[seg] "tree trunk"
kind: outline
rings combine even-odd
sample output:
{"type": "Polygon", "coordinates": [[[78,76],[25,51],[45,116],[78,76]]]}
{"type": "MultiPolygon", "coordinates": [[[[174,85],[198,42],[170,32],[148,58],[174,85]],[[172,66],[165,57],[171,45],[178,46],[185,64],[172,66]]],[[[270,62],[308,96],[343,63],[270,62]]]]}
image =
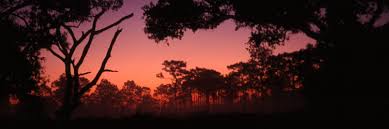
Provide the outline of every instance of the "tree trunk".
{"type": "Polygon", "coordinates": [[[72,91],[74,84],[73,86],[73,81],[71,73],[71,66],[70,61],[66,61],[65,64],[66,81],[65,94],[63,100],[63,104],[57,112],[57,119],[63,121],[71,120],[70,119],[72,110],[71,112],[70,108],[72,103],[71,104],[73,93],[72,95],[72,91]]]}
{"type": "Polygon", "coordinates": [[[74,84],[74,80],[71,74],[70,69],[70,63],[68,67],[66,67],[66,76],[67,78],[65,90],[65,95],[63,101],[63,105],[61,106],[57,112],[57,119],[63,122],[69,121],[73,112],[76,108],[78,106],[79,98],[78,96],[75,96],[75,94],[73,91],[74,84]]]}
{"type": "Polygon", "coordinates": [[[210,97],[209,93],[206,93],[206,103],[207,107],[206,112],[209,113],[210,111],[210,100],[209,102],[210,97]]]}

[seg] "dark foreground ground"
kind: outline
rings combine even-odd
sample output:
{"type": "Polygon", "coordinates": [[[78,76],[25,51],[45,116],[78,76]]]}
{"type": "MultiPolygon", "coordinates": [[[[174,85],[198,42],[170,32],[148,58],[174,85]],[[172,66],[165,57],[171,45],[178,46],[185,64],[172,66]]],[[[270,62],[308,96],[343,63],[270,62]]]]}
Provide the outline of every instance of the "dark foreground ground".
{"type": "Polygon", "coordinates": [[[21,120],[3,119],[1,122],[0,129],[11,129],[15,128],[32,129],[53,129],[60,128],[73,129],[77,128],[90,129],[152,129],[156,128],[161,129],[206,129],[210,128],[221,129],[270,129],[274,128],[289,129],[317,129],[321,128],[328,129],[335,129],[339,128],[344,129],[369,129],[378,128],[385,129],[389,126],[389,121],[383,119],[376,121],[378,119],[370,119],[375,121],[375,123],[370,123],[373,121],[367,121],[369,118],[362,121],[345,120],[336,118],[331,118],[317,117],[299,112],[292,112],[294,113],[262,114],[215,114],[211,115],[207,114],[195,114],[188,116],[165,116],[161,117],[146,115],[141,115],[128,118],[118,118],[114,119],[108,118],[89,118],[73,120],[65,124],[60,124],[56,121],[52,120],[21,120]],[[376,123],[383,123],[381,124],[374,124],[376,123]]]}

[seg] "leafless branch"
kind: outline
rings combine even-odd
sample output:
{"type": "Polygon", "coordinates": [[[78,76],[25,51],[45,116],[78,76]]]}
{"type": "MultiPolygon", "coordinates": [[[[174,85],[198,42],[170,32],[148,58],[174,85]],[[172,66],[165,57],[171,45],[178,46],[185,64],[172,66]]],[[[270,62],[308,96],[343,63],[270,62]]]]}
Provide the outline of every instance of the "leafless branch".
{"type": "Polygon", "coordinates": [[[57,45],[57,47],[60,51],[61,53],[65,55],[65,58],[67,54],[66,49],[65,51],[63,47],[60,43],[56,42],[58,43],[54,44],[56,47],[57,45]]]}
{"type": "Polygon", "coordinates": [[[50,47],[46,48],[55,56],[61,60],[62,62],[63,60],[64,62],[65,58],[61,56],[57,53],[50,47]]]}
{"type": "Polygon", "coordinates": [[[67,30],[71,37],[73,41],[73,43],[77,43],[77,39],[73,31],[70,26],[68,26],[64,24],[62,25],[65,29],[66,30],[67,30]]]}
{"type": "Polygon", "coordinates": [[[96,30],[96,26],[97,22],[101,16],[105,13],[104,9],[103,11],[96,15],[94,19],[92,24],[92,28],[89,30],[91,31],[89,37],[89,39],[86,45],[83,50],[82,54],[76,66],[76,67],[80,67],[84,60],[88,52],[94,37],[94,36],[111,28],[118,25],[119,24],[123,21],[132,17],[133,15],[133,13],[132,13],[128,15],[123,17],[117,21],[112,24],[111,24],[107,26],[102,29],[98,30],[96,30]]]}
{"type": "MultiPolygon", "coordinates": [[[[94,17],[91,29],[89,30],[88,31],[86,35],[89,35],[89,37],[88,41],[85,46],[83,50],[80,58],[76,65],[76,68],[79,68],[83,62],[90,48],[90,47],[95,35],[95,33],[97,22],[100,18],[100,17],[107,11],[103,10],[94,17]]],[[[76,47],[76,46],[74,46],[71,48],[71,52],[73,53],[76,47]]],[[[79,43],[81,43],[80,40],[77,42],[77,46],[79,43]]],[[[80,39],[84,38],[82,37],[84,36],[86,37],[84,34],[80,39]]]]}
{"type": "Polygon", "coordinates": [[[80,90],[79,94],[80,96],[87,92],[92,86],[96,85],[97,82],[101,76],[104,71],[106,70],[105,67],[108,61],[111,56],[111,52],[114,45],[116,41],[118,36],[119,36],[122,31],[122,29],[118,29],[115,33],[113,38],[110,44],[104,59],[103,59],[102,63],[98,72],[93,79],[93,80],[80,90]]]}
{"type": "Polygon", "coordinates": [[[132,13],[128,15],[123,17],[117,21],[101,29],[96,31],[96,34],[98,34],[107,30],[115,26],[116,26],[125,20],[130,18],[133,17],[134,14],[132,13]]]}
{"type": "MultiPolygon", "coordinates": [[[[65,58],[68,54],[66,47],[67,46],[65,46],[59,42],[56,43],[56,44],[58,48],[65,56],[65,58]]],[[[62,35],[61,32],[61,27],[59,26],[57,27],[56,28],[56,34],[57,36],[61,36],[62,35]]]]}
{"type": "Polygon", "coordinates": [[[92,72],[86,72],[84,73],[80,73],[79,76],[83,76],[91,73],[92,72]]]}
{"type": "Polygon", "coordinates": [[[119,72],[117,70],[105,69],[104,72],[119,72]]]}
{"type": "Polygon", "coordinates": [[[82,23],[83,22],[80,22],[76,25],[65,25],[63,26],[67,26],[71,28],[79,28],[82,23]]]}

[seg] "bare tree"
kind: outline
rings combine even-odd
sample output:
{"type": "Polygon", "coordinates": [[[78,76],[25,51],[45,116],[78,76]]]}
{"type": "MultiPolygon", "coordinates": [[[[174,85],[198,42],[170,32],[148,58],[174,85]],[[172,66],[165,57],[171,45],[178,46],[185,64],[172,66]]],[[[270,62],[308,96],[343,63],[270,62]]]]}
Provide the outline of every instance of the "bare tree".
{"type": "Polygon", "coordinates": [[[65,68],[66,84],[64,98],[62,105],[57,113],[57,118],[64,120],[70,119],[72,113],[80,103],[80,98],[97,83],[99,79],[104,72],[118,72],[106,68],[106,64],[111,56],[111,52],[114,45],[118,37],[122,31],[119,27],[114,34],[104,58],[96,74],[89,83],[84,86],[80,86],[79,77],[91,72],[80,73],[80,67],[82,66],[91,46],[94,41],[94,38],[100,34],[118,25],[124,21],[132,17],[133,13],[122,17],[115,22],[99,29],[97,28],[97,24],[100,19],[109,9],[103,9],[92,17],[90,22],[91,26],[86,32],[82,32],[81,37],[76,37],[75,30],[79,29],[79,26],[68,25],[62,22],[56,30],[57,34],[58,33],[66,34],[71,37],[71,43],[68,47],[66,39],[48,48],[50,52],[64,63],[65,68]],[[74,52],[78,49],[83,49],[78,61],[76,61],[74,52]],[[84,43],[85,39],[88,39],[84,47],[80,48],[80,44],[84,43]],[[56,46],[59,50],[59,53],[52,48],[56,46]]]}

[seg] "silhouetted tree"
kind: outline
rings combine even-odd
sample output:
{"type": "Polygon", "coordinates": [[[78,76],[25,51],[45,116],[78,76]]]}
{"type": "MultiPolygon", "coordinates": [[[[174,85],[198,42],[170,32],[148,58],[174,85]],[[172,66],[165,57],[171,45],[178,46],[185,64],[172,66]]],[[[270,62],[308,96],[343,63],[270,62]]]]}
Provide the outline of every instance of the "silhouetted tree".
{"type": "Polygon", "coordinates": [[[223,87],[224,87],[224,79],[222,75],[218,72],[214,70],[203,68],[194,68],[196,69],[191,69],[189,74],[185,77],[185,82],[184,80],[183,85],[187,86],[199,91],[203,94],[205,95],[206,106],[207,105],[208,106],[207,111],[210,111],[210,96],[216,96],[216,92],[223,87]]]}
{"type": "Polygon", "coordinates": [[[235,74],[232,74],[235,72],[231,72],[227,74],[225,78],[225,87],[223,88],[224,90],[224,95],[223,93],[225,103],[230,105],[234,104],[234,101],[237,97],[238,99],[239,90],[241,90],[241,78],[235,74]]]}
{"type": "Polygon", "coordinates": [[[159,113],[165,112],[163,111],[167,108],[167,104],[170,103],[171,103],[171,101],[174,95],[172,88],[172,85],[170,84],[163,84],[159,85],[154,91],[154,93],[153,95],[159,102],[159,113]]]}
{"type": "MultiPolygon", "coordinates": [[[[0,74],[1,91],[0,96],[1,104],[7,103],[9,95],[17,97],[20,101],[20,103],[24,103],[24,100],[39,100],[34,98],[40,98],[36,95],[29,94],[32,92],[38,93],[45,79],[41,75],[42,72],[40,62],[42,59],[40,56],[40,50],[65,39],[64,35],[55,32],[59,21],[70,22],[82,20],[85,20],[88,14],[86,14],[90,8],[84,8],[90,5],[90,1],[84,1],[80,2],[75,0],[69,1],[62,0],[58,1],[32,0],[3,0],[0,4],[0,23],[2,36],[1,51],[1,58],[7,61],[0,74]]],[[[35,102],[26,102],[30,104],[35,102]]],[[[0,107],[7,107],[6,105],[0,107]]]]}
{"type": "MultiPolygon", "coordinates": [[[[96,29],[97,22],[103,14],[110,10],[116,10],[122,6],[122,0],[85,0],[81,1],[75,0],[60,0],[56,1],[36,0],[15,0],[7,1],[1,1],[0,9],[1,29],[7,31],[9,27],[12,33],[5,32],[7,39],[4,49],[7,50],[2,55],[11,55],[9,69],[1,73],[1,79],[5,89],[0,91],[8,92],[13,87],[10,85],[19,85],[24,88],[15,90],[20,95],[27,93],[34,89],[33,85],[39,80],[40,67],[39,49],[46,48],[57,57],[65,63],[65,73],[67,80],[65,91],[65,95],[62,108],[58,112],[58,118],[63,119],[69,119],[71,113],[77,106],[82,95],[94,85],[95,85],[102,73],[112,71],[105,69],[105,65],[109,57],[113,45],[121,30],[117,30],[112,41],[99,71],[91,82],[84,87],[80,87],[79,78],[83,73],[79,73],[79,69],[88,51],[95,36],[119,24],[132,16],[132,14],[125,16],[113,23],[100,29],[96,29]],[[74,53],[79,46],[86,39],[88,39],[78,62],[75,62],[74,53]],[[75,31],[82,24],[87,24],[90,23],[92,27],[82,34],[77,39],[75,31]],[[51,46],[53,43],[61,54],[57,53],[51,46]],[[22,83],[14,83],[12,80],[22,81],[27,80],[22,83]],[[67,37],[70,37],[70,42],[67,41],[67,37]],[[20,66],[14,65],[19,63],[20,66]],[[12,70],[13,67],[18,69],[12,70]]],[[[2,93],[0,97],[6,103],[9,93],[2,93]]],[[[17,96],[21,99],[25,97],[17,96]]]]}
{"type": "Polygon", "coordinates": [[[150,114],[155,113],[156,109],[157,100],[151,95],[151,89],[147,87],[141,87],[141,100],[138,104],[136,110],[138,114],[150,114]]]}
{"type": "Polygon", "coordinates": [[[180,100],[182,101],[186,99],[179,95],[181,94],[182,95],[184,89],[182,86],[182,82],[185,76],[188,72],[186,69],[186,62],[182,61],[174,60],[165,60],[162,65],[165,66],[161,69],[164,71],[168,73],[170,77],[166,77],[161,73],[157,74],[157,77],[171,80],[171,89],[173,93],[173,99],[172,101],[176,111],[178,111],[179,107],[178,101],[180,100]]]}
{"type": "Polygon", "coordinates": [[[310,0],[285,1],[281,0],[261,1],[219,0],[159,0],[144,7],[144,14],[146,23],[145,32],[149,34],[149,38],[161,41],[169,38],[181,38],[186,30],[211,29],[216,28],[222,21],[233,19],[238,28],[247,27],[252,29],[249,42],[257,46],[257,48],[266,47],[270,48],[282,45],[290,34],[303,33],[310,38],[315,39],[318,46],[314,55],[307,55],[306,62],[313,62],[304,64],[309,68],[314,64],[321,63],[318,71],[306,69],[302,70],[303,74],[304,93],[308,101],[308,107],[316,112],[322,112],[320,118],[327,116],[337,118],[331,120],[353,119],[362,117],[354,117],[358,111],[366,118],[379,116],[387,104],[384,100],[387,96],[383,91],[382,83],[385,83],[385,77],[380,76],[388,72],[388,60],[385,56],[388,48],[384,43],[388,41],[385,36],[389,31],[389,24],[387,24],[387,17],[382,17],[389,5],[389,1],[381,0],[368,1],[362,0],[332,1],[310,0]],[[321,62],[314,61],[321,60],[321,62]]]}
{"type": "Polygon", "coordinates": [[[227,84],[226,90],[227,92],[227,96],[230,102],[228,103],[233,103],[234,98],[235,99],[240,103],[240,106],[242,106],[242,111],[246,111],[249,104],[249,93],[250,93],[257,98],[254,99],[261,99],[268,94],[267,93],[266,91],[270,89],[270,87],[264,83],[263,83],[267,78],[265,65],[261,65],[251,60],[252,61],[244,62],[240,62],[227,66],[227,68],[232,71],[231,72],[227,74],[226,78],[227,84]]]}
{"type": "Polygon", "coordinates": [[[119,109],[120,111],[121,101],[122,101],[121,97],[120,92],[117,86],[105,79],[102,79],[100,83],[96,86],[96,90],[90,95],[89,96],[88,101],[89,99],[88,105],[90,109],[96,111],[91,115],[102,117],[106,117],[119,116],[120,114],[119,109]]]}
{"type": "Polygon", "coordinates": [[[122,4],[122,0],[86,0],[84,1],[59,1],[47,2],[47,4],[57,5],[60,7],[48,8],[43,11],[40,17],[50,17],[51,25],[53,27],[52,31],[58,39],[53,46],[47,48],[52,54],[64,63],[65,70],[66,84],[64,95],[63,104],[57,113],[58,119],[65,120],[70,119],[72,113],[80,103],[81,97],[91,88],[96,84],[103,72],[114,72],[116,71],[105,68],[109,58],[110,58],[112,49],[119,35],[122,31],[122,29],[117,29],[109,45],[108,49],[99,69],[97,71],[96,75],[89,83],[84,86],[80,86],[80,76],[90,73],[90,72],[83,73],[79,71],[89,51],[90,47],[94,41],[94,38],[100,34],[116,26],[125,20],[130,18],[134,15],[132,13],[121,18],[113,23],[98,29],[97,24],[103,14],[111,10],[116,10],[120,8],[122,4]],[[90,25],[91,27],[77,37],[76,31],[83,30],[78,26],[81,25],[90,25]],[[78,60],[76,60],[75,51],[81,47],[82,51],[78,60]],[[70,37],[69,42],[66,37],[70,37]],[[80,44],[85,43],[85,46],[80,44]]]}
{"type": "Polygon", "coordinates": [[[136,109],[137,104],[139,103],[141,99],[140,92],[141,87],[137,85],[134,81],[126,81],[124,84],[123,88],[120,91],[120,93],[123,97],[123,102],[122,102],[125,109],[124,110],[129,108],[131,109],[136,109]],[[136,107],[134,108],[130,108],[131,107],[136,107]]]}
{"type": "Polygon", "coordinates": [[[129,80],[124,83],[124,84],[121,90],[115,95],[113,96],[117,96],[117,97],[119,104],[118,110],[114,112],[118,113],[123,116],[125,115],[130,116],[128,115],[133,115],[133,113],[146,113],[146,112],[150,113],[154,111],[155,111],[155,106],[157,106],[156,100],[152,97],[150,88],[137,85],[134,81],[130,80],[129,80]]]}
{"type": "MultiPolygon", "coordinates": [[[[37,42],[40,40],[49,40],[49,37],[41,33],[40,26],[47,23],[39,24],[35,24],[33,20],[37,18],[28,15],[33,11],[24,9],[27,7],[36,7],[40,6],[40,3],[33,3],[32,0],[15,0],[13,1],[1,1],[0,6],[0,31],[1,35],[0,56],[3,61],[1,70],[0,71],[0,115],[4,115],[11,110],[9,110],[9,100],[11,95],[19,99],[19,104],[26,102],[27,103],[35,103],[27,101],[34,100],[38,100],[38,96],[29,94],[33,92],[37,93],[41,86],[45,83],[43,80],[40,62],[42,58],[39,57],[39,50],[49,45],[47,42],[37,42]],[[34,37],[40,37],[39,39],[34,37]]],[[[30,105],[33,109],[33,105],[30,105]]]]}

